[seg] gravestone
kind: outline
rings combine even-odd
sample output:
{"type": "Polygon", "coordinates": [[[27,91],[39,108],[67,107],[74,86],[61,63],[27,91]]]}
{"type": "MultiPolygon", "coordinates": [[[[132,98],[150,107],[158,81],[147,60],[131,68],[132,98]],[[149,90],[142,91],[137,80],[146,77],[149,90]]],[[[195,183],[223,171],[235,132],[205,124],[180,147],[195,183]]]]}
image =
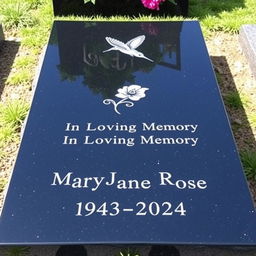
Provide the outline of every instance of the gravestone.
{"type": "Polygon", "coordinates": [[[223,103],[199,25],[197,21],[183,22],[73,22],[55,21],[52,30],[27,123],[0,219],[0,244],[9,244],[166,244],[256,246],[256,216],[223,103]]]}
{"type": "Polygon", "coordinates": [[[256,34],[256,24],[252,25],[246,24],[248,25],[243,25],[240,30],[239,37],[240,44],[245,55],[248,61],[252,72],[255,78],[256,78],[256,34]]]}
{"type": "Polygon", "coordinates": [[[175,1],[175,4],[168,1],[162,2],[159,10],[152,10],[145,8],[140,0],[128,0],[124,1],[116,0],[107,1],[103,0],[96,0],[94,5],[92,2],[85,3],[84,0],[53,0],[53,8],[55,16],[72,15],[80,15],[89,16],[98,15],[109,16],[118,15],[133,16],[148,15],[158,16],[171,15],[179,15],[188,16],[188,0],[179,0],[175,1]]]}

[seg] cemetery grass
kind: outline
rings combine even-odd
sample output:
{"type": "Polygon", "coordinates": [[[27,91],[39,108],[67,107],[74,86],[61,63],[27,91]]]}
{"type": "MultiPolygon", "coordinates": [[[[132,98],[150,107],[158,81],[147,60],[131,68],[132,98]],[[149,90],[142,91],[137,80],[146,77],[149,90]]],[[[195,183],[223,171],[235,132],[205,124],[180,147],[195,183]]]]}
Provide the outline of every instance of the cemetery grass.
{"type": "MultiPolygon", "coordinates": [[[[216,75],[232,127],[245,172],[248,178],[250,187],[256,202],[256,114],[256,81],[252,76],[247,62],[239,46],[237,33],[242,24],[256,24],[256,0],[235,0],[231,1],[213,0],[191,0],[188,20],[199,18],[216,75]]],[[[5,35],[7,40],[4,42],[0,56],[0,174],[0,197],[2,201],[4,188],[8,182],[20,141],[22,126],[28,112],[32,94],[32,84],[37,68],[38,61],[43,48],[47,42],[53,19],[51,0],[1,0],[0,11],[0,19],[4,26],[5,35]]],[[[128,21],[173,20],[183,20],[183,17],[168,17],[164,18],[143,16],[137,18],[125,17],[78,17],[70,16],[65,18],[61,17],[57,19],[68,20],[93,20],[128,21]]]]}

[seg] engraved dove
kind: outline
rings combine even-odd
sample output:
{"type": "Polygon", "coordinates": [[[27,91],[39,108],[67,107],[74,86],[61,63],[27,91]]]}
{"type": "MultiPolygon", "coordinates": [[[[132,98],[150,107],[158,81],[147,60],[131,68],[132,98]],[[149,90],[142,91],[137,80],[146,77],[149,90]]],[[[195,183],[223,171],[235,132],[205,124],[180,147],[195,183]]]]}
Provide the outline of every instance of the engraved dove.
{"type": "Polygon", "coordinates": [[[128,55],[133,56],[140,58],[143,58],[152,62],[154,61],[146,57],[143,53],[136,50],[143,42],[145,39],[145,35],[140,35],[130,40],[126,43],[124,43],[116,39],[109,37],[105,37],[106,41],[112,46],[114,46],[102,52],[104,53],[109,51],[116,50],[128,55]]]}

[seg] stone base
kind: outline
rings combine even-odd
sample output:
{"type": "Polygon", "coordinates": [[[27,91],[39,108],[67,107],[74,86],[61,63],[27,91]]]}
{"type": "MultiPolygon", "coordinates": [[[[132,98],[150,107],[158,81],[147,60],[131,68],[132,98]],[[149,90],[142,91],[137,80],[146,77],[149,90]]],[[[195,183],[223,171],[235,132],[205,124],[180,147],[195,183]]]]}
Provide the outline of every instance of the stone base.
{"type": "Polygon", "coordinates": [[[243,25],[240,30],[239,36],[239,40],[243,51],[245,55],[248,60],[250,67],[255,78],[256,78],[256,25],[243,25]]]}

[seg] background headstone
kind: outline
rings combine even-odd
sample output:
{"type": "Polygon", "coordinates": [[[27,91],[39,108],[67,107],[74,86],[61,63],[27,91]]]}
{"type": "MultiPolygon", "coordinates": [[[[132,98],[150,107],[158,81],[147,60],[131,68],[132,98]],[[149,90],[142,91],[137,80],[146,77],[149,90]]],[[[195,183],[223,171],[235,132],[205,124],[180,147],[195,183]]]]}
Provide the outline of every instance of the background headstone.
{"type": "Polygon", "coordinates": [[[118,15],[132,16],[147,15],[159,16],[168,15],[179,15],[188,16],[188,0],[177,0],[175,4],[171,3],[168,1],[163,2],[160,7],[160,10],[151,10],[144,7],[140,0],[128,0],[124,1],[116,0],[107,1],[103,0],[96,0],[95,5],[90,2],[85,4],[83,0],[53,0],[53,7],[55,16],[71,15],[82,15],[86,16],[99,15],[107,16],[118,15]]]}
{"type": "Polygon", "coordinates": [[[239,36],[239,40],[242,48],[245,55],[248,60],[249,64],[253,74],[255,77],[256,79],[256,24],[252,25],[246,24],[248,25],[243,25],[240,30],[239,36]]]}

